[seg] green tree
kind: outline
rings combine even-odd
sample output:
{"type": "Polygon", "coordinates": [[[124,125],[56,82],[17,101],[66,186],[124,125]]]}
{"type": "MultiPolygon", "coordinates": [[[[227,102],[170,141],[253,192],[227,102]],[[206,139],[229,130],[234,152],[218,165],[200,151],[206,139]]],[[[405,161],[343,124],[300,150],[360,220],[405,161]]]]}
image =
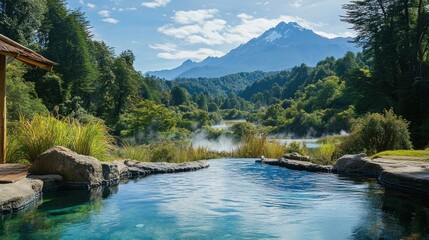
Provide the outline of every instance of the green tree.
{"type": "Polygon", "coordinates": [[[143,100],[130,108],[123,114],[121,116],[121,124],[123,125],[123,129],[121,132],[121,136],[133,136],[137,144],[146,143],[152,138],[152,133],[159,134],[167,134],[172,131],[172,129],[176,127],[177,123],[175,113],[167,108],[163,105],[150,100],[143,100]]]}
{"type": "Polygon", "coordinates": [[[186,91],[182,88],[176,85],[176,86],[173,87],[171,91],[171,103],[173,106],[177,106],[185,104],[188,102],[188,99],[186,91]]]}
{"type": "Polygon", "coordinates": [[[64,91],[63,100],[69,99],[73,96],[79,96],[83,101],[83,106],[88,109],[93,99],[95,88],[95,80],[97,77],[97,70],[91,57],[90,52],[91,36],[89,30],[89,24],[80,10],[68,11],[65,2],[61,0],[47,0],[48,10],[45,17],[41,31],[43,36],[42,47],[45,47],[44,55],[50,59],[61,64],[54,69],[61,75],[64,91]]]}
{"type": "Polygon", "coordinates": [[[0,33],[24,45],[33,47],[38,47],[36,43],[38,31],[41,26],[43,20],[43,16],[46,11],[46,0],[0,0],[0,33]]]}
{"type": "MultiPolygon", "coordinates": [[[[427,133],[429,129],[429,82],[429,2],[424,0],[389,1],[369,0],[355,0],[343,6],[347,12],[343,20],[352,24],[354,29],[357,33],[355,40],[363,49],[368,58],[373,58],[372,71],[372,78],[369,84],[378,91],[362,92],[370,99],[382,99],[390,105],[395,111],[409,120],[414,144],[418,147],[423,147],[427,144],[429,137],[427,133]]],[[[381,112],[382,108],[377,110],[381,112]]]]}
{"type": "Polygon", "coordinates": [[[48,113],[47,108],[43,104],[41,100],[37,96],[36,92],[34,88],[34,83],[30,82],[26,82],[23,78],[24,73],[26,72],[26,68],[18,62],[14,62],[9,64],[7,69],[6,84],[7,106],[8,117],[8,121],[14,122],[19,120],[21,115],[22,116],[28,119],[30,119],[34,116],[41,113],[48,113]]]}

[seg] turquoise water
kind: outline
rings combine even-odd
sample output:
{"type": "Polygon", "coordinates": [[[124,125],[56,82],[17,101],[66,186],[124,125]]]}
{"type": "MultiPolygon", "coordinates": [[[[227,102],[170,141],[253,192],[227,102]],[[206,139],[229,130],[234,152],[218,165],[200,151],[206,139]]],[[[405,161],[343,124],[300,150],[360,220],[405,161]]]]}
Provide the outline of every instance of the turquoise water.
{"type": "Polygon", "coordinates": [[[250,239],[398,239],[410,237],[414,239],[429,239],[429,204],[427,200],[387,191],[373,181],[368,182],[364,179],[352,179],[329,174],[321,174],[296,171],[254,163],[253,159],[211,160],[210,168],[195,172],[151,176],[135,181],[131,181],[118,187],[95,191],[89,194],[81,191],[58,192],[53,194],[45,195],[38,205],[20,214],[3,216],[0,222],[0,239],[250,239]]]}

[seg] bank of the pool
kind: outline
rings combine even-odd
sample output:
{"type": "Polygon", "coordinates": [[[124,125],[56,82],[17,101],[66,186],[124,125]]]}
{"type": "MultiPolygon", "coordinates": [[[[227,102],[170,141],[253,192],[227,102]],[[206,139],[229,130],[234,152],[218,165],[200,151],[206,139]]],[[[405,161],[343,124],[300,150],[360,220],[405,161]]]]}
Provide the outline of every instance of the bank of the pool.
{"type": "Polygon", "coordinates": [[[320,165],[308,162],[288,159],[283,158],[258,160],[258,161],[266,164],[273,165],[295,170],[300,170],[312,172],[316,172],[333,173],[348,176],[363,176],[377,179],[380,184],[387,188],[412,194],[429,197],[429,163],[422,161],[403,161],[394,159],[390,159],[387,157],[371,159],[364,154],[358,154],[356,155],[346,155],[337,160],[334,166],[330,166],[320,165]]]}
{"type": "Polygon", "coordinates": [[[131,160],[120,160],[112,162],[101,162],[94,158],[86,156],[80,155],[64,147],[53,147],[39,156],[31,167],[28,176],[13,183],[0,184],[0,214],[6,214],[20,211],[32,203],[38,200],[43,192],[74,189],[89,189],[114,186],[119,184],[121,180],[132,179],[157,174],[184,172],[194,171],[210,167],[206,161],[200,161],[181,163],[153,162],[139,162],[131,160]]]}

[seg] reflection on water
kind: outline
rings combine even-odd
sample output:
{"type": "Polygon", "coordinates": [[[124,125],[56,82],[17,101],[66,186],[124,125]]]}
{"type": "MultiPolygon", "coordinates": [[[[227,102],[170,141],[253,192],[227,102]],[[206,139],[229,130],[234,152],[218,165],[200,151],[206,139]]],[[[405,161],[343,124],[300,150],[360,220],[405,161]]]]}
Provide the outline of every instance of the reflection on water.
{"type": "Polygon", "coordinates": [[[0,221],[0,239],[272,239],[429,239],[429,201],[394,192],[386,191],[374,181],[361,178],[348,178],[340,176],[296,171],[258,164],[251,160],[211,160],[211,168],[196,172],[150,176],[139,181],[132,181],[118,188],[102,189],[89,193],[79,191],[59,192],[44,196],[43,202],[39,207],[20,214],[4,216],[0,221]]]}

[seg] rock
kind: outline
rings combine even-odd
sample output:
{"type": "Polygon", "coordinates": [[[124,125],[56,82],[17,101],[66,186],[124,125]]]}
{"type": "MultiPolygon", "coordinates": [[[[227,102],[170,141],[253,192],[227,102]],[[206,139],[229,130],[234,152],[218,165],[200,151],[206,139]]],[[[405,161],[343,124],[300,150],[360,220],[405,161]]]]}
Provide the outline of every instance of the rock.
{"type": "Polygon", "coordinates": [[[293,160],[282,158],[275,160],[272,159],[268,160],[267,159],[262,162],[269,165],[271,165],[278,166],[294,170],[306,171],[311,172],[322,172],[327,173],[331,172],[332,168],[332,166],[328,166],[320,165],[309,162],[301,161],[297,160],[293,160]]]}
{"type": "Polygon", "coordinates": [[[360,154],[358,155],[346,155],[340,158],[334,166],[333,172],[345,174],[351,174],[355,175],[358,174],[377,178],[380,184],[386,187],[415,194],[422,195],[428,197],[429,195],[429,163],[418,161],[402,161],[382,158],[374,159],[366,158],[366,154],[360,154]]]}
{"type": "Polygon", "coordinates": [[[119,184],[120,178],[120,174],[118,166],[116,163],[102,162],[103,182],[103,186],[108,186],[115,185],[119,184]]]}
{"type": "Polygon", "coordinates": [[[193,171],[209,167],[209,164],[203,161],[199,161],[183,163],[178,163],[156,162],[139,162],[131,160],[125,160],[124,163],[132,174],[134,176],[142,176],[152,174],[173,173],[178,172],[182,172],[193,171]]]}
{"type": "Polygon", "coordinates": [[[62,186],[64,182],[62,181],[64,180],[62,176],[60,175],[29,175],[28,178],[31,179],[35,179],[43,181],[43,192],[47,192],[61,189],[62,186]]]}
{"type": "Polygon", "coordinates": [[[17,212],[25,207],[39,198],[41,192],[43,187],[43,181],[35,179],[30,179],[24,178],[14,183],[4,184],[0,184],[0,214],[5,213],[17,212]]]}
{"type": "Polygon", "coordinates": [[[103,178],[102,164],[95,158],[88,156],[80,155],[64,147],[53,147],[38,156],[30,169],[30,172],[35,175],[42,175],[57,174],[63,176],[65,183],[71,188],[90,188],[99,186],[102,184],[103,178]]]}
{"type": "Polygon", "coordinates": [[[292,153],[288,153],[284,154],[283,158],[293,160],[303,161],[310,162],[310,157],[301,155],[300,153],[294,152],[292,153]]]}
{"type": "Polygon", "coordinates": [[[117,165],[119,173],[121,179],[126,178],[130,176],[131,176],[128,166],[126,165],[125,164],[123,160],[121,161],[122,160],[119,160],[112,162],[117,165]]]}
{"type": "Polygon", "coordinates": [[[367,155],[365,154],[359,154],[355,155],[346,155],[339,158],[333,167],[333,172],[342,173],[359,173],[367,162],[367,155]]]}

